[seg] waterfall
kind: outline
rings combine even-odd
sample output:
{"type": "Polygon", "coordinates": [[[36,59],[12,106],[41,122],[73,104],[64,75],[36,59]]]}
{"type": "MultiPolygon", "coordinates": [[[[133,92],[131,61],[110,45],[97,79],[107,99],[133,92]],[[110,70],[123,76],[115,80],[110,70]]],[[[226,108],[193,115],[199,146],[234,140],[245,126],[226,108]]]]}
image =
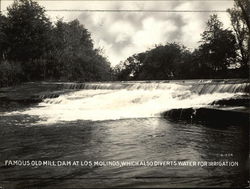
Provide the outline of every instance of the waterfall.
{"type": "Polygon", "coordinates": [[[89,83],[64,83],[60,84],[63,89],[67,90],[72,89],[71,92],[63,94],[56,98],[46,98],[36,106],[21,112],[11,112],[14,113],[25,114],[39,116],[42,120],[39,124],[47,124],[67,121],[88,120],[96,121],[101,120],[110,120],[134,118],[159,117],[165,111],[178,108],[194,108],[205,107],[217,100],[236,98],[242,95],[249,94],[249,83],[245,82],[232,82],[218,81],[214,82],[210,80],[202,81],[190,81],[161,81],[139,82],[119,82],[89,83]]]}
{"type": "Polygon", "coordinates": [[[191,91],[195,93],[203,94],[210,93],[218,92],[221,93],[227,92],[232,93],[242,92],[243,93],[249,93],[250,91],[250,85],[248,81],[238,83],[236,82],[224,82],[226,81],[220,82],[218,81],[214,82],[211,80],[199,80],[197,81],[193,80],[187,81],[189,80],[184,80],[180,81],[152,81],[144,82],[146,81],[136,82],[113,82],[85,83],[67,83],[63,84],[62,88],[67,89],[96,89],[94,90],[101,89],[107,89],[112,90],[121,89],[132,90],[145,89],[143,90],[169,89],[170,86],[171,88],[171,84],[177,84],[185,86],[189,86],[191,91]]]}

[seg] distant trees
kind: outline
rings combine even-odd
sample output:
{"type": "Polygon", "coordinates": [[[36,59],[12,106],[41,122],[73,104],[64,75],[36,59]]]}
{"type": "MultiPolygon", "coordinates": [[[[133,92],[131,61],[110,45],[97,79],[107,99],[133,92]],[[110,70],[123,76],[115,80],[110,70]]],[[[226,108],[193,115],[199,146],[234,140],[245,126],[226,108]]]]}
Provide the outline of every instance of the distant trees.
{"type": "Polygon", "coordinates": [[[40,7],[39,4],[31,0],[15,0],[13,4],[7,8],[7,16],[0,15],[0,64],[1,72],[13,72],[13,74],[1,74],[0,77],[0,86],[9,85],[17,81],[57,80],[72,81],[81,81],[106,80],[110,79],[110,64],[105,57],[102,56],[98,49],[94,49],[93,40],[92,42],[91,36],[87,29],[76,20],[67,23],[59,20],[53,25],[47,16],[46,17],[44,8],[40,7]],[[9,77],[16,77],[15,81],[9,77]]]}
{"type": "Polygon", "coordinates": [[[143,53],[136,54],[126,59],[126,61],[121,63],[114,68],[115,72],[119,80],[162,80],[167,79],[180,78],[184,72],[185,66],[191,57],[189,57],[190,53],[186,48],[175,43],[169,43],[165,45],[160,45],[150,50],[143,53]]]}

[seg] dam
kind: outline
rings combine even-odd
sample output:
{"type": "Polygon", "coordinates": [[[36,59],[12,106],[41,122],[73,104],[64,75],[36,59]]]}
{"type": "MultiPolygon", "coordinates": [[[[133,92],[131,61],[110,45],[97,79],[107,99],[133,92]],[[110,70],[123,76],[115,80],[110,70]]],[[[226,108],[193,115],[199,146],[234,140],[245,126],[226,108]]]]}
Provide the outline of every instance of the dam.
{"type": "MultiPolygon", "coordinates": [[[[8,100],[38,102],[37,105],[25,111],[19,112],[22,114],[35,115],[45,119],[46,123],[53,122],[81,120],[112,120],[132,118],[160,117],[165,112],[173,109],[196,108],[211,106],[217,107],[220,102],[224,105],[228,102],[233,100],[239,102],[245,100],[244,106],[247,106],[249,98],[250,85],[247,81],[219,80],[186,80],[181,81],[164,81],[118,82],[84,83],[43,83],[40,85],[49,86],[47,90],[53,88],[52,92],[43,92],[36,94],[32,93],[32,96],[25,95],[24,98],[15,99],[16,91],[14,97],[8,100]]],[[[5,98],[11,98],[11,94],[5,93],[5,98]]]]}
{"type": "Polygon", "coordinates": [[[4,188],[17,187],[26,188],[40,186],[45,188],[76,187],[94,187],[102,185],[104,187],[180,187],[184,185],[191,187],[198,186],[215,187],[219,186],[232,187],[247,187],[249,176],[248,160],[249,142],[249,93],[250,85],[248,80],[183,80],[179,81],[145,81],[72,83],[58,82],[43,82],[25,83],[19,86],[0,89],[0,126],[1,130],[0,155],[0,163],[1,183],[4,188]],[[83,166],[25,166],[19,165],[11,166],[3,164],[7,160],[29,162],[49,161],[54,162],[88,162],[83,166]],[[197,165],[201,162],[234,162],[236,166],[178,166],[178,162],[193,162],[197,165]],[[119,166],[124,162],[129,165],[133,162],[144,162],[139,166],[119,166]],[[176,162],[164,166],[154,166],[154,162],[176,162]],[[103,162],[102,166],[87,166],[95,162],[103,162]],[[110,165],[106,162],[116,162],[110,165]],[[228,120],[225,125],[223,120],[228,120]]]}

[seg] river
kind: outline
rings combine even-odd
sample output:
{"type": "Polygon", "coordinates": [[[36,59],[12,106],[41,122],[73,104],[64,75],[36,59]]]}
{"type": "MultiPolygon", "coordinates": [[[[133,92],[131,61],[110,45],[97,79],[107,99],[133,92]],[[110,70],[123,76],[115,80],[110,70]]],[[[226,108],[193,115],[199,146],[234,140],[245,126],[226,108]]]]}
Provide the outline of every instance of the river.
{"type": "Polygon", "coordinates": [[[0,142],[0,186],[4,188],[80,188],[130,187],[134,188],[141,187],[163,187],[167,188],[180,187],[246,187],[249,175],[248,166],[249,137],[247,128],[232,125],[220,127],[192,123],[168,121],[161,116],[164,111],[176,108],[202,107],[207,106],[213,101],[243,95],[244,91],[242,85],[227,86],[223,84],[219,86],[204,86],[193,86],[189,83],[155,83],[105,84],[88,84],[77,91],[73,91],[52,99],[45,98],[42,102],[19,110],[2,112],[0,118],[1,137],[0,142]],[[180,162],[189,162],[191,165],[181,166],[180,162]],[[131,164],[127,167],[120,164],[125,162],[131,164]],[[227,162],[227,165],[219,165],[218,162],[227,162]],[[40,166],[39,162],[47,162],[48,164],[40,166]],[[68,162],[68,165],[63,165],[59,162],[68,162]],[[83,163],[73,165],[74,161],[83,163]]]}

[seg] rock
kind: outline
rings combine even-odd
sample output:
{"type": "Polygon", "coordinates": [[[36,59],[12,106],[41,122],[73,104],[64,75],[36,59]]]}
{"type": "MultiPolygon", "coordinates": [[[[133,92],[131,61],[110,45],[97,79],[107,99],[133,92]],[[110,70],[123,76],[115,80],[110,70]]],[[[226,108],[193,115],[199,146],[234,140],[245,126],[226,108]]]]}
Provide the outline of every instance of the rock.
{"type": "Polygon", "coordinates": [[[178,121],[185,121],[189,123],[199,123],[217,126],[225,126],[234,125],[248,127],[249,125],[249,121],[250,115],[249,108],[241,108],[243,109],[237,108],[228,107],[226,108],[220,108],[208,107],[206,108],[201,108],[195,109],[191,108],[183,109],[173,109],[164,113],[163,116],[167,119],[178,121]]]}

